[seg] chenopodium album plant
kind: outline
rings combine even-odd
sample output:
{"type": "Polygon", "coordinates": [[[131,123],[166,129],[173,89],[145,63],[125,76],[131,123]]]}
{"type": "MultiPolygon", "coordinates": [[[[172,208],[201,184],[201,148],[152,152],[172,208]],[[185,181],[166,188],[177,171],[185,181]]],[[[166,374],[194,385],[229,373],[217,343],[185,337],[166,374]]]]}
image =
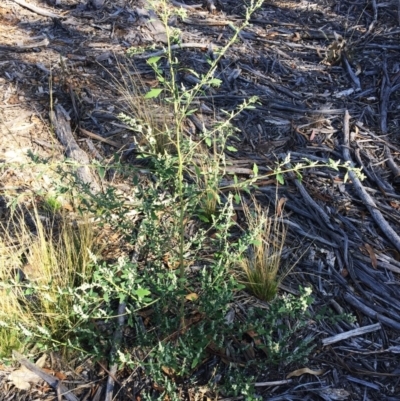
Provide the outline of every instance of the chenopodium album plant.
{"type": "MultiPolygon", "coordinates": [[[[228,45],[217,54],[214,60],[210,60],[210,69],[204,76],[198,76],[200,82],[192,88],[181,88],[176,80],[179,64],[172,54],[168,43],[164,65],[162,57],[153,57],[148,60],[158,79],[160,86],[149,91],[145,97],[150,100],[156,98],[169,103],[173,113],[173,123],[155,136],[150,124],[125,114],[120,117],[139,133],[148,137],[144,151],[152,153],[155,162],[152,183],[147,186],[138,187],[136,195],[140,201],[141,222],[132,231],[137,250],[135,270],[140,268],[141,286],[147,291],[152,304],[151,313],[145,323],[139,314],[134,314],[128,319],[135,331],[137,344],[148,347],[147,359],[139,361],[133,360],[128,350],[119,350],[120,361],[135,366],[139,363],[147,368],[157,383],[164,383],[164,389],[172,389],[168,375],[187,377],[200,365],[208,348],[224,352],[235,336],[239,338],[251,329],[261,339],[257,342],[269,361],[282,362],[280,358],[287,355],[297,356],[293,347],[287,340],[307,319],[302,319],[305,312],[304,304],[310,301],[309,292],[298,300],[290,298],[279,299],[268,309],[251,309],[243,322],[227,320],[227,313],[232,306],[236,291],[244,287],[237,283],[230,269],[241,252],[240,246],[250,246],[244,241],[236,245],[231,237],[233,207],[231,195],[222,200],[218,191],[218,174],[223,175],[224,153],[228,149],[227,138],[231,133],[228,128],[233,118],[245,108],[251,106],[255,99],[246,102],[236,111],[228,114],[225,122],[214,129],[204,129],[201,140],[196,143],[186,136],[183,130],[183,122],[193,112],[192,103],[199,92],[221,83],[215,76],[219,61],[238,36],[238,29],[228,45]],[[188,223],[196,216],[202,215],[209,225],[208,229],[197,224],[195,236],[187,234],[188,223]],[[196,165],[195,154],[204,149],[213,159],[213,163],[206,165],[196,165]],[[172,146],[162,148],[156,138],[162,138],[165,144],[165,135],[172,146]],[[296,320],[291,329],[281,323],[284,318],[296,320]],[[211,249],[213,256],[202,260],[205,247],[211,249]],[[207,230],[212,230],[216,234],[211,239],[207,234],[207,230]],[[195,263],[198,269],[192,272],[189,263],[195,263]],[[186,180],[187,172],[196,179],[186,180]],[[204,213],[199,214],[199,204],[204,213]],[[169,68],[168,74],[163,67],[169,68]]],[[[242,28],[249,24],[250,16],[263,2],[251,2],[242,28]]],[[[229,351],[230,355],[238,354],[239,359],[247,345],[236,345],[229,351]]],[[[165,13],[162,18],[166,27],[168,36],[168,18],[165,13]]],[[[127,305],[129,311],[135,311],[135,306],[127,305]]],[[[119,280],[126,275],[118,274],[119,280]]]]}

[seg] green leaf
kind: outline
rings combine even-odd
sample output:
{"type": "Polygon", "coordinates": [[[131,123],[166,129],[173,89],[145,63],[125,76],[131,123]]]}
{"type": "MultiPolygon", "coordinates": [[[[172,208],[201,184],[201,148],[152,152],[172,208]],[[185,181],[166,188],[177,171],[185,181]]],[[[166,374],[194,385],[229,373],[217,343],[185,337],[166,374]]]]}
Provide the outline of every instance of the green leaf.
{"type": "Polygon", "coordinates": [[[142,288],[138,288],[138,289],[134,291],[135,295],[136,295],[140,298],[142,298],[146,296],[151,294],[149,290],[142,288]]]}
{"type": "Polygon", "coordinates": [[[159,96],[163,89],[155,88],[153,89],[152,89],[143,97],[147,99],[154,98],[155,98],[159,96]]]}
{"type": "Polygon", "coordinates": [[[192,362],[191,367],[191,369],[194,369],[198,364],[199,360],[199,356],[196,356],[192,362]]]}
{"type": "Polygon", "coordinates": [[[157,62],[162,58],[159,56],[154,56],[156,57],[152,57],[147,60],[147,64],[152,65],[159,63],[157,62]]]}
{"type": "Polygon", "coordinates": [[[101,179],[104,179],[105,175],[105,168],[103,166],[99,166],[98,168],[97,166],[97,171],[101,179]]]}
{"type": "Polygon", "coordinates": [[[237,152],[237,149],[235,147],[231,146],[227,146],[227,150],[233,152],[237,152]]]}
{"type": "Polygon", "coordinates": [[[194,165],[195,172],[196,176],[200,178],[202,174],[201,175],[201,171],[200,168],[196,165],[194,165]]]}
{"type": "Polygon", "coordinates": [[[283,174],[279,173],[276,176],[278,182],[282,185],[284,185],[284,179],[283,174]]]}
{"type": "Polygon", "coordinates": [[[213,78],[207,83],[210,85],[218,87],[221,85],[222,82],[223,81],[217,78],[213,78]]]}
{"type": "Polygon", "coordinates": [[[259,170],[257,164],[254,163],[253,168],[253,172],[254,176],[258,176],[258,172],[259,170]]]}
{"type": "Polygon", "coordinates": [[[197,109],[192,109],[186,112],[186,116],[187,116],[191,115],[197,111],[197,109]]]}
{"type": "Polygon", "coordinates": [[[211,147],[212,146],[212,142],[211,138],[207,137],[206,139],[205,137],[205,141],[207,145],[207,146],[211,147]]]}
{"type": "Polygon", "coordinates": [[[345,184],[347,182],[349,174],[349,172],[347,171],[344,177],[344,180],[343,180],[345,184]]]}
{"type": "Polygon", "coordinates": [[[198,218],[202,221],[206,223],[210,223],[210,221],[206,216],[202,215],[198,215],[198,218]]]}

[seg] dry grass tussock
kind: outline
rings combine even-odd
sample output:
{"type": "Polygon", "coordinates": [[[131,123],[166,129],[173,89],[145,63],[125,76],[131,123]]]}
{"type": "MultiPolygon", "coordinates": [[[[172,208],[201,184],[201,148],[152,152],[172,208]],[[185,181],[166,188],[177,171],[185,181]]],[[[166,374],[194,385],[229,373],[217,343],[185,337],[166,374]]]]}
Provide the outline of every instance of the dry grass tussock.
{"type": "Polygon", "coordinates": [[[253,197],[253,208],[244,203],[243,210],[248,227],[248,231],[252,236],[252,244],[247,251],[242,257],[239,264],[239,279],[253,295],[262,300],[267,302],[273,300],[277,294],[279,285],[295,265],[287,265],[282,263],[282,255],[284,250],[287,231],[287,227],[282,222],[280,218],[276,215],[269,216],[269,210],[263,208],[253,197]]]}
{"type": "Polygon", "coordinates": [[[148,98],[145,96],[157,81],[151,81],[145,82],[135,65],[125,58],[126,64],[118,63],[119,76],[116,76],[109,72],[112,78],[108,84],[112,87],[122,96],[123,102],[120,108],[121,112],[120,117],[135,133],[134,137],[142,151],[163,155],[166,150],[169,153],[175,153],[175,143],[174,126],[175,122],[172,104],[166,100],[161,92],[158,97],[148,98]]]}
{"type": "Polygon", "coordinates": [[[75,325],[72,312],[74,304],[73,298],[67,290],[75,288],[90,278],[93,268],[91,256],[99,253],[94,230],[88,219],[73,222],[64,212],[48,213],[41,206],[33,200],[27,208],[19,208],[6,222],[0,224],[0,355],[6,355],[10,349],[21,349],[23,342],[40,329],[43,335],[61,343],[67,338],[69,330],[75,325]]]}

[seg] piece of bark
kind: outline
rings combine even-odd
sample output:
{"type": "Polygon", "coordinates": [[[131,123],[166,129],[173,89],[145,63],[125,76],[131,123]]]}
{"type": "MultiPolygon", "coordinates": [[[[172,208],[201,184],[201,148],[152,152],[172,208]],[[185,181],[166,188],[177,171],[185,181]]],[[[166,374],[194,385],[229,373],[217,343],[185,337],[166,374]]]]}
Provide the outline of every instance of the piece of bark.
{"type": "Polygon", "coordinates": [[[146,21],[146,26],[150,31],[155,40],[163,43],[168,45],[168,40],[165,27],[147,0],[144,0],[139,3],[139,6],[136,10],[137,14],[146,21]]]}
{"type": "Polygon", "coordinates": [[[60,380],[44,371],[38,366],[27,359],[17,351],[13,350],[13,355],[19,363],[27,368],[49,384],[52,388],[59,392],[67,401],[79,401],[79,399],[62,384],[61,384],[60,380]]]}
{"type": "Polygon", "coordinates": [[[89,167],[90,161],[88,156],[78,145],[73,136],[70,125],[70,119],[67,112],[65,110],[61,105],[55,105],[55,111],[50,111],[50,120],[54,127],[57,137],[65,149],[66,156],[74,160],[80,165],[76,171],[77,177],[82,183],[87,184],[93,193],[99,192],[100,188],[95,178],[91,172],[89,167]]]}

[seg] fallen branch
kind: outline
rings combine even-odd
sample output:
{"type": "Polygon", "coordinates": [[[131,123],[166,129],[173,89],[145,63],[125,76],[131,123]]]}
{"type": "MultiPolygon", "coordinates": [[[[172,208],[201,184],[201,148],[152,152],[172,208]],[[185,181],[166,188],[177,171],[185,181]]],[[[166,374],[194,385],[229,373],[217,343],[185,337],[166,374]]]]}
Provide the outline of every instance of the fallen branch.
{"type": "Polygon", "coordinates": [[[79,147],[72,133],[69,120],[70,118],[64,108],[60,105],[55,105],[55,111],[49,112],[51,123],[53,124],[57,137],[65,149],[66,156],[78,162],[79,166],[76,171],[78,179],[89,186],[92,192],[96,193],[100,191],[100,188],[95,179],[88,166],[90,162],[88,155],[79,147]]]}
{"type": "MultiPolygon", "coordinates": [[[[372,217],[382,231],[400,253],[400,237],[385,219],[382,214],[378,209],[373,199],[367,192],[361,183],[355,172],[350,170],[349,172],[349,176],[353,184],[355,191],[369,211],[372,217]]],[[[348,112],[346,109],[344,117],[343,130],[344,137],[343,152],[343,156],[346,161],[350,162],[352,167],[354,165],[350,155],[349,149],[350,145],[349,138],[349,121],[350,117],[348,112]]]]}

